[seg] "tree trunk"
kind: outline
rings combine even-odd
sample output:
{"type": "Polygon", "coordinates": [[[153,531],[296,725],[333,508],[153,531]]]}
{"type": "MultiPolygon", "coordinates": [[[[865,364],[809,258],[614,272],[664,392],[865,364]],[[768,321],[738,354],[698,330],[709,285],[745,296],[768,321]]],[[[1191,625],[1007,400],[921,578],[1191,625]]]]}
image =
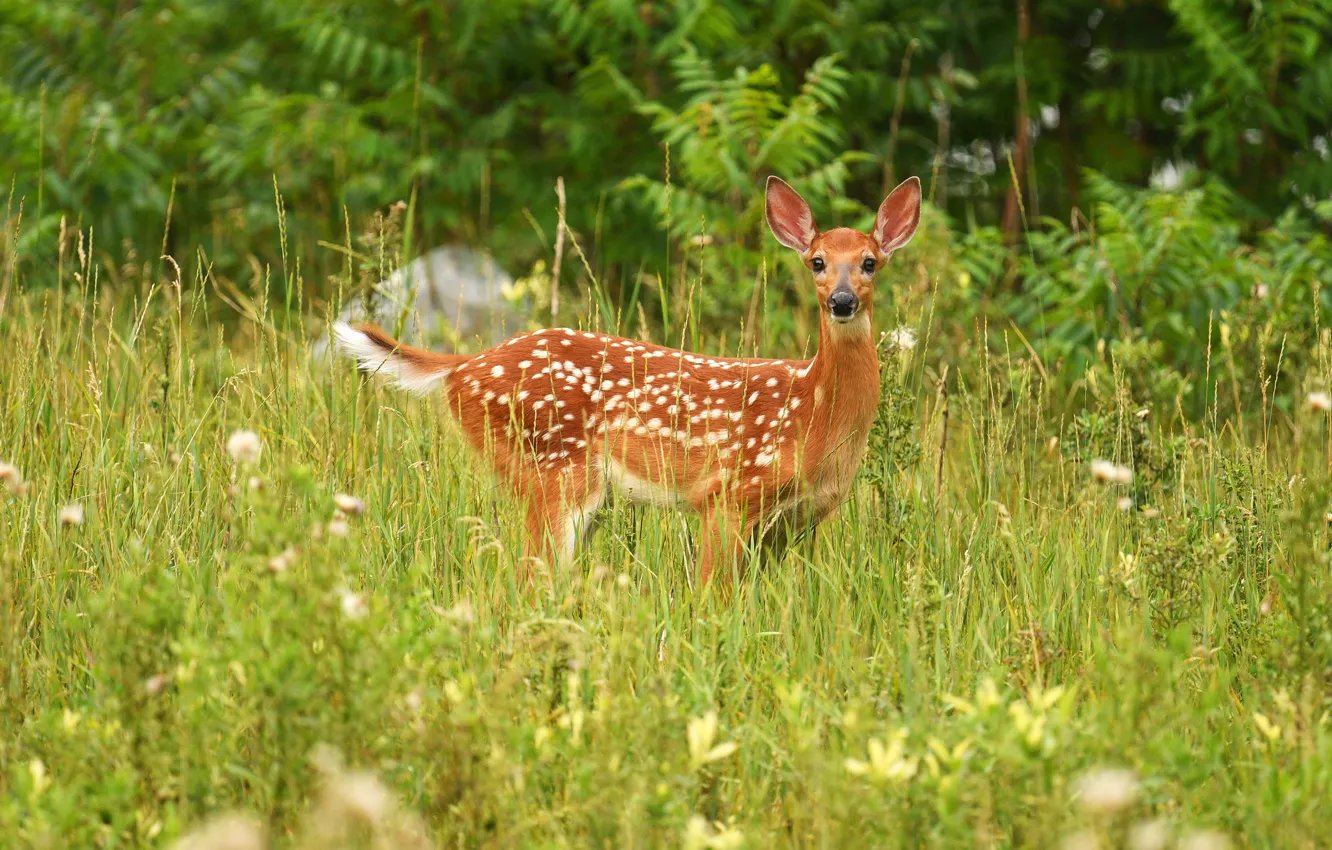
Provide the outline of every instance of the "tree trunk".
{"type": "Polygon", "coordinates": [[[1018,0],[1018,44],[1016,50],[1017,82],[1017,106],[1015,143],[1009,177],[1010,183],[1005,203],[1003,219],[1003,230],[1009,242],[1017,242],[1022,221],[1019,193],[1024,181],[1030,144],[1027,87],[1025,72],[1025,48],[1030,38],[1030,17],[1029,0],[1018,0]]]}

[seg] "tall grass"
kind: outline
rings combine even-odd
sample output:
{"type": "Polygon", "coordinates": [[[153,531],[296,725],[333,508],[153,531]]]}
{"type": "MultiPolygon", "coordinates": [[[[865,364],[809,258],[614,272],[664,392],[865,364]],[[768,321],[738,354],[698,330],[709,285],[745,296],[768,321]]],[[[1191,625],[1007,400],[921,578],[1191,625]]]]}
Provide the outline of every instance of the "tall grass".
{"type": "Polygon", "coordinates": [[[1332,799],[1332,736],[1327,717],[1332,631],[1327,554],[1327,413],[1253,411],[1253,422],[1188,424],[1150,406],[1109,354],[1077,420],[1025,350],[974,339],[943,375],[930,335],[942,321],[921,299],[898,307],[923,333],[919,348],[887,355],[885,404],[863,485],[815,538],[778,563],[755,564],[728,602],[700,594],[691,582],[689,517],[616,505],[583,561],[523,581],[519,514],[430,402],[411,400],[309,356],[313,334],[294,303],[270,310],[262,275],[248,296],[165,270],[110,292],[84,251],[61,257],[59,288],[13,292],[0,314],[0,460],[16,466],[0,500],[0,833],[19,847],[162,846],[224,811],[256,819],[214,823],[189,846],[255,846],[264,831],[272,846],[969,846],[1188,846],[1317,847],[1332,799]],[[1132,485],[1096,483],[1088,467],[1097,458],[1133,467],[1132,485]],[[251,428],[263,446],[256,460],[231,456],[228,437],[251,428]],[[364,513],[337,513],[338,493],[363,499],[364,513]],[[223,295],[242,316],[218,322],[223,295]]]}

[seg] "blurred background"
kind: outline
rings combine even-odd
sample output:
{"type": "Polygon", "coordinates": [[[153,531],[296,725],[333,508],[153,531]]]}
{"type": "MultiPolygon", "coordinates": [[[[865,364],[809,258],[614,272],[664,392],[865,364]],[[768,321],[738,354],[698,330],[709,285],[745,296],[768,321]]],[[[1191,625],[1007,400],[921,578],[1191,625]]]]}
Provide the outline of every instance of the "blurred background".
{"type": "Polygon", "coordinates": [[[185,285],[284,304],[318,316],[438,245],[473,251],[448,257],[494,277],[521,322],[579,321],[670,340],[807,346],[813,318],[805,280],[767,235],[762,219],[762,180],[778,173],[808,197],[821,227],[867,225],[883,193],[909,174],[921,175],[930,204],[923,232],[895,265],[883,308],[935,331],[942,352],[987,343],[1029,350],[1047,374],[1078,374],[1113,341],[1185,375],[1207,369],[1209,349],[1224,330],[1238,369],[1291,351],[1292,334],[1315,343],[1332,267],[1327,239],[1332,211],[1332,1],[1130,0],[846,0],[828,3],[799,0],[319,0],[0,0],[0,173],[7,181],[4,288],[55,287],[61,266],[82,249],[102,263],[100,286],[127,294],[174,275],[157,257],[172,255],[185,285]],[[551,304],[556,259],[564,305],[551,304]]]}

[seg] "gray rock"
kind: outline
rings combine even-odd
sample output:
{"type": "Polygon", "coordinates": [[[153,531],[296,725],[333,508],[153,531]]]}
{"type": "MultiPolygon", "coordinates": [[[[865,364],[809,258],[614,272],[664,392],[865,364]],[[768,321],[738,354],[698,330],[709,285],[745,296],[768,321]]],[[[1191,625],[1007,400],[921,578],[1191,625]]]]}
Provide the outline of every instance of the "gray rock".
{"type": "MultiPolygon", "coordinates": [[[[426,344],[451,349],[451,343],[460,339],[478,338],[485,344],[495,344],[525,327],[525,315],[503,298],[503,289],[514,281],[489,254],[463,245],[448,245],[438,247],[415,259],[376,285],[368,314],[362,297],[352,298],[337,318],[348,322],[373,321],[392,333],[405,312],[405,319],[400,336],[404,342],[415,343],[419,337],[426,344]]],[[[313,344],[313,353],[320,358],[327,354],[328,338],[322,334],[313,344]]]]}

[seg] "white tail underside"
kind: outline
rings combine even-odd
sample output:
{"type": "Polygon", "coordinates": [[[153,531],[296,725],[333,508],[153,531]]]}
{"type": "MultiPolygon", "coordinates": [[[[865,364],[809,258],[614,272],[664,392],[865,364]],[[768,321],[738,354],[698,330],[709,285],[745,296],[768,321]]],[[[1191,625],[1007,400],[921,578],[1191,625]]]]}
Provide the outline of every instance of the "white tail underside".
{"type": "Polygon", "coordinates": [[[425,395],[441,387],[452,369],[422,369],[399,355],[395,350],[386,348],[364,333],[343,322],[338,322],[332,327],[338,350],[356,361],[360,370],[365,373],[385,376],[398,388],[417,395],[425,395]]]}

